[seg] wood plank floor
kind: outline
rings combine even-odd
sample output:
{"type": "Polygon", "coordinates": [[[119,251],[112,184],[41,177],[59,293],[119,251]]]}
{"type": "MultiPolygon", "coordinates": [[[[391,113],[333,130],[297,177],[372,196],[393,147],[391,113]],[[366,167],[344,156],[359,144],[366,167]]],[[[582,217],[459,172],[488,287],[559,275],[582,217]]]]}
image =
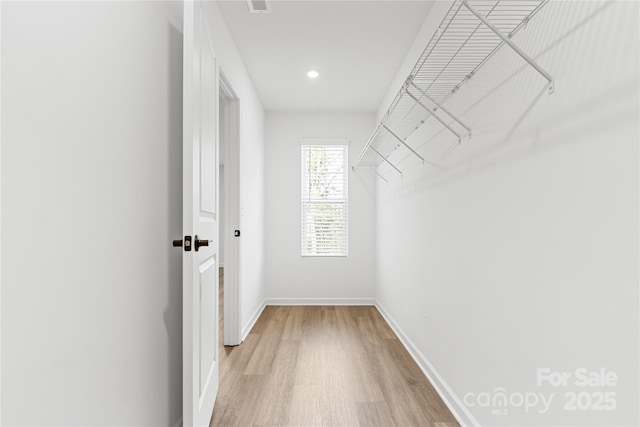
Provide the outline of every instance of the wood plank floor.
{"type": "Polygon", "coordinates": [[[310,426],[454,427],[458,424],[421,371],[374,307],[320,306],[268,306],[265,310],[243,344],[237,347],[221,348],[220,385],[211,423],[214,427],[232,427],[269,426],[273,427],[310,426]]]}

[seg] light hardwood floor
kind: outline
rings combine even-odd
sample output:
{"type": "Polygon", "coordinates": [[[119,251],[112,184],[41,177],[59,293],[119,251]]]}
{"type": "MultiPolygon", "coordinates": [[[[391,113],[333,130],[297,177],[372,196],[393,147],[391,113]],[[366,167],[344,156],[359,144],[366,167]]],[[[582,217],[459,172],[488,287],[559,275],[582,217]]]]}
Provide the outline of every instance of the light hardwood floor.
{"type": "Polygon", "coordinates": [[[223,343],[224,319],[224,268],[220,267],[219,270],[219,363],[220,375],[222,375],[224,369],[227,365],[226,361],[236,348],[237,347],[224,347],[223,343]]]}
{"type": "Polygon", "coordinates": [[[285,426],[310,426],[452,427],[458,424],[428,381],[381,316],[374,307],[318,306],[268,306],[265,310],[243,344],[237,347],[226,348],[221,346],[220,385],[211,425],[216,427],[285,426]]]}

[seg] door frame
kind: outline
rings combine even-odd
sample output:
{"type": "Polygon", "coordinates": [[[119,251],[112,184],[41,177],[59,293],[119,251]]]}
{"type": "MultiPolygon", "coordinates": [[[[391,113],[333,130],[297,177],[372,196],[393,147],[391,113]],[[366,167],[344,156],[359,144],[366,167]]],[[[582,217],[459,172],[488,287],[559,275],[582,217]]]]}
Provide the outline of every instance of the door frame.
{"type": "MultiPolygon", "coordinates": [[[[2,233],[1,219],[2,215],[2,202],[1,187],[2,189],[1,181],[2,181],[0,172],[0,426],[2,423],[2,391],[2,374],[1,370],[2,362],[2,341],[1,337],[2,325],[2,296],[1,269],[2,237],[1,239],[2,233]]],[[[2,128],[2,117],[1,113],[2,107],[2,68],[2,56],[0,51],[0,171],[1,170],[2,134],[1,130],[2,128]]],[[[2,1],[0,1],[0,27],[2,20],[2,1]]],[[[2,38],[0,30],[0,46],[2,45],[1,40],[2,38]]]]}
{"type": "MultiPolygon", "coordinates": [[[[225,346],[236,346],[242,343],[240,318],[241,256],[241,249],[242,239],[233,235],[235,230],[242,230],[241,181],[241,155],[240,98],[231,81],[220,65],[218,67],[218,81],[220,105],[218,111],[226,110],[227,123],[223,126],[218,122],[218,130],[225,129],[225,135],[219,135],[220,142],[224,145],[225,156],[224,179],[224,188],[220,189],[224,194],[225,206],[223,207],[225,218],[224,230],[220,230],[224,241],[224,304],[223,313],[224,325],[223,342],[225,346]]],[[[220,113],[216,118],[220,121],[220,113]]]]}

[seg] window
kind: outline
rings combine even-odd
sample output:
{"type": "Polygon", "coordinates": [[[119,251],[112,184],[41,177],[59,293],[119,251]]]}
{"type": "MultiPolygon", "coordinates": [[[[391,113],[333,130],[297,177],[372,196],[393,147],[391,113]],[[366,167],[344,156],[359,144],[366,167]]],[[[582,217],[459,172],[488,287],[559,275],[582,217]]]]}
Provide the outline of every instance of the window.
{"type": "Polygon", "coordinates": [[[301,150],[302,246],[301,251],[302,256],[347,256],[348,252],[348,140],[332,141],[320,140],[310,141],[302,141],[301,150]]]}

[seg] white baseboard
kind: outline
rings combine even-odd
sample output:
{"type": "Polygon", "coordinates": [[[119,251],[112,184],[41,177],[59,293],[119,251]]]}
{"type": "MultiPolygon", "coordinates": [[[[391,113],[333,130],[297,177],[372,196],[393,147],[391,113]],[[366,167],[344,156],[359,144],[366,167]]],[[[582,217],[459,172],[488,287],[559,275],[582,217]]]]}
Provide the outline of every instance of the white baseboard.
{"type": "Polygon", "coordinates": [[[384,308],[377,300],[375,305],[377,309],[393,330],[409,353],[431,383],[438,394],[461,426],[465,427],[470,426],[479,427],[479,423],[428,360],[413,343],[384,308]]]}
{"type": "Polygon", "coordinates": [[[342,305],[365,306],[375,306],[375,298],[266,298],[266,305],[279,306],[291,306],[306,305],[315,306],[322,305],[333,306],[342,305]]]}
{"type": "Polygon", "coordinates": [[[246,325],[242,328],[241,335],[241,342],[244,341],[247,336],[251,330],[262,313],[267,304],[266,305],[266,300],[263,300],[252,315],[246,325]]]}

